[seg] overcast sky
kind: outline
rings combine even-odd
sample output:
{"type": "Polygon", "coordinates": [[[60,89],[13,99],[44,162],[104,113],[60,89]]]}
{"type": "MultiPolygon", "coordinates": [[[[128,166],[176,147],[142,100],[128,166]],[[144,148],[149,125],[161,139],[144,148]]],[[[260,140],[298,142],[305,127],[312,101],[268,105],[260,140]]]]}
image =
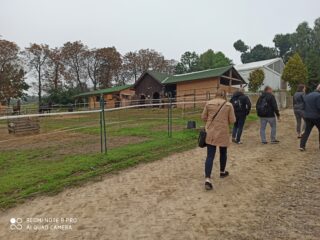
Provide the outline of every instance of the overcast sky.
{"type": "Polygon", "coordinates": [[[312,26],[315,19],[320,16],[320,0],[314,0],[217,0],[0,0],[0,35],[7,40],[15,41],[22,48],[32,42],[49,44],[51,47],[60,46],[65,42],[79,40],[91,47],[99,47],[114,46],[122,53],[143,48],[152,48],[162,53],[168,58],[179,59],[182,53],[188,50],[202,52],[210,48],[216,51],[222,51],[236,63],[240,62],[239,54],[233,49],[233,44],[236,40],[241,39],[251,46],[260,43],[273,47],[272,41],[275,34],[294,31],[298,24],[307,20],[312,26]]]}

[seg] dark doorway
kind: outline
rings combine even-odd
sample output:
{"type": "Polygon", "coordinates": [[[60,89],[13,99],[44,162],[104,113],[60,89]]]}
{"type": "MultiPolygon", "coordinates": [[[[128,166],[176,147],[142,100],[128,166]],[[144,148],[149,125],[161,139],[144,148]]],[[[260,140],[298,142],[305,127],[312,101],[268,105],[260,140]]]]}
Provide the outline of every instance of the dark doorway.
{"type": "Polygon", "coordinates": [[[142,94],[141,96],[140,94],[140,99],[139,104],[141,105],[145,104],[145,102],[146,98],[144,94],[142,94]]]}
{"type": "Polygon", "coordinates": [[[166,97],[175,98],[176,98],[176,85],[166,85],[165,87],[166,97]]]}
{"type": "MultiPolygon", "coordinates": [[[[156,104],[160,103],[160,94],[158,92],[154,92],[153,95],[152,99],[153,98],[152,102],[154,103],[152,104],[156,104]]],[[[155,106],[153,107],[157,107],[159,106],[155,106]]]]}
{"type": "Polygon", "coordinates": [[[158,92],[154,92],[156,93],[153,93],[153,99],[158,100],[156,99],[160,99],[160,94],[158,92]]]}

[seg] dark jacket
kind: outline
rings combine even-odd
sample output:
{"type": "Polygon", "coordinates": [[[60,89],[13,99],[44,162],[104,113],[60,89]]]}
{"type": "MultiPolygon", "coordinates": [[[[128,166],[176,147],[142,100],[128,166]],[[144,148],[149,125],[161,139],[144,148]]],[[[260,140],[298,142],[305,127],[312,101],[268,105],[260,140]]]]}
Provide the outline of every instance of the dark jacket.
{"type": "Polygon", "coordinates": [[[309,94],[304,97],[304,117],[308,119],[320,119],[320,92],[316,91],[309,94]]]}
{"type": "Polygon", "coordinates": [[[303,92],[296,92],[293,97],[293,107],[295,111],[302,111],[304,108],[304,99],[305,93],[303,92]]]}
{"type": "Polygon", "coordinates": [[[234,107],[236,117],[237,116],[245,116],[249,114],[251,110],[251,102],[248,96],[241,92],[235,92],[232,97],[230,101],[232,103],[235,101],[233,100],[238,100],[240,102],[241,106],[241,108],[239,109],[237,109],[234,107]]]}
{"type": "Polygon", "coordinates": [[[258,116],[260,117],[271,118],[276,117],[274,116],[280,117],[279,109],[277,103],[277,102],[273,94],[268,93],[264,92],[265,93],[262,93],[257,102],[256,106],[258,106],[260,102],[261,102],[263,98],[266,98],[267,104],[267,114],[264,116],[258,116]]]}

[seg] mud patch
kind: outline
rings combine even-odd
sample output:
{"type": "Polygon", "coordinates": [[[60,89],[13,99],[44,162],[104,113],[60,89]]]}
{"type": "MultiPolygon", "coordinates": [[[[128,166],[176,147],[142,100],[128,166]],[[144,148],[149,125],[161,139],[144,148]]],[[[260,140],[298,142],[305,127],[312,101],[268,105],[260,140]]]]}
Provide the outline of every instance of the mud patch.
{"type": "MultiPolygon", "coordinates": [[[[100,141],[100,136],[96,135],[70,132],[58,132],[56,133],[52,132],[49,134],[44,134],[29,136],[13,137],[4,141],[0,145],[0,151],[20,149],[18,150],[34,150],[39,149],[40,151],[48,149],[48,152],[54,152],[54,154],[49,154],[48,156],[42,156],[42,158],[47,159],[52,159],[55,154],[55,159],[62,155],[78,154],[99,153],[101,148],[100,141]]],[[[107,145],[108,149],[110,149],[134,143],[138,143],[146,141],[148,138],[144,137],[128,136],[119,136],[115,137],[111,137],[107,138],[107,145]]]]}
{"type": "MultiPolygon", "coordinates": [[[[57,151],[58,154],[62,155],[79,154],[98,153],[101,151],[100,138],[98,137],[92,137],[92,135],[91,134],[91,138],[87,139],[86,138],[84,142],[80,141],[79,141],[75,144],[69,147],[65,146],[57,151]]],[[[130,144],[135,144],[143,142],[149,139],[145,137],[125,136],[117,137],[111,137],[107,139],[107,149],[111,149],[123,146],[130,144]]]]}

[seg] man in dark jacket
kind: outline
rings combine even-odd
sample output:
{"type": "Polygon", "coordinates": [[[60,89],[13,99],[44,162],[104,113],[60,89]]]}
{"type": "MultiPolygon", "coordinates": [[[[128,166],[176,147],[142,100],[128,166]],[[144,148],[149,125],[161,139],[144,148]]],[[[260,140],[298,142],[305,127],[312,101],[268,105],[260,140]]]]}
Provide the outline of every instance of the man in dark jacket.
{"type": "Polygon", "coordinates": [[[243,129],[246,119],[247,115],[250,113],[251,109],[251,103],[249,97],[244,94],[244,90],[245,89],[241,88],[239,90],[234,93],[230,101],[232,104],[234,108],[236,118],[236,122],[234,124],[232,135],[232,141],[238,144],[242,144],[241,139],[241,137],[243,129]]]}
{"type": "Polygon", "coordinates": [[[260,118],[260,132],[261,140],[262,144],[267,144],[266,136],[265,132],[267,124],[269,123],[271,127],[271,144],[276,144],[280,142],[276,139],[277,118],[280,119],[280,115],[277,103],[275,98],[273,94],[272,93],[273,91],[271,87],[267,86],[266,86],[263,93],[262,94],[259,98],[257,102],[256,107],[257,113],[260,118]]]}
{"type": "Polygon", "coordinates": [[[309,94],[304,97],[304,117],[306,125],[306,128],[301,140],[300,145],[300,149],[301,151],[305,151],[306,144],[313,128],[315,125],[318,129],[319,133],[319,148],[320,146],[320,84],[319,84],[316,91],[309,94]]]}

